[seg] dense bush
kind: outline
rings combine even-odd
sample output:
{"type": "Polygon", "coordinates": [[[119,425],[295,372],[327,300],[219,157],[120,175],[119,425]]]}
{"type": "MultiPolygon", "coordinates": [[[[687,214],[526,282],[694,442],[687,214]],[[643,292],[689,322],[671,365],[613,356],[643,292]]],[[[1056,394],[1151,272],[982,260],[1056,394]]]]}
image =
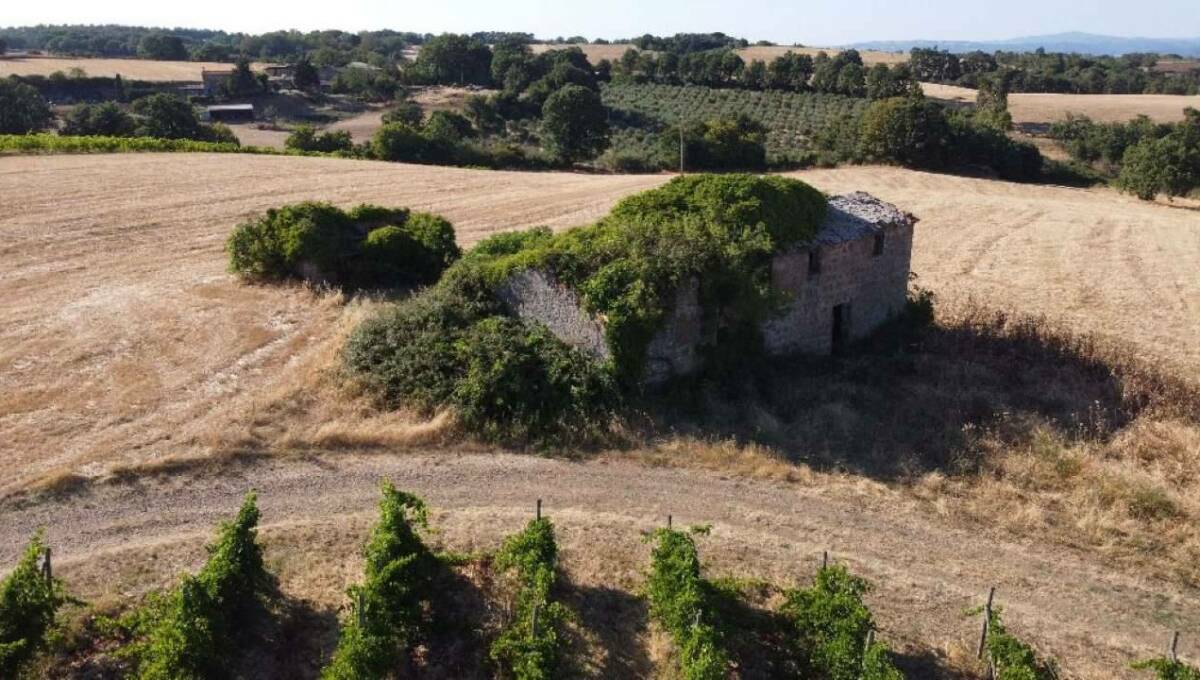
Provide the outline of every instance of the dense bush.
{"type": "Polygon", "coordinates": [[[1058,674],[1055,664],[1051,661],[1040,659],[1032,647],[1009,632],[1001,620],[1001,609],[997,607],[990,611],[985,650],[996,671],[995,680],[1057,680],[1058,674]]]}
{"type": "Polygon", "coordinates": [[[440,217],[426,214],[411,214],[407,209],[388,209],[363,204],[347,212],[327,203],[306,202],[269,210],[265,215],[239,225],[229,237],[226,249],[230,256],[230,270],[251,279],[274,280],[301,278],[352,287],[419,285],[435,282],[446,267],[460,256],[452,225],[440,217]]]}
{"type": "Polygon", "coordinates": [[[69,136],[99,136],[126,137],[135,135],[137,124],[133,117],[124,111],[115,102],[106,102],[99,104],[85,104],[75,107],[64,118],[64,125],[60,133],[69,136]]]}
{"type": "Polygon", "coordinates": [[[139,124],[136,132],[137,136],[165,139],[185,139],[233,144],[239,143],[228,127],[220,124],[209,125],[201,122],[194,107],[186,99],[170,94],[158,93],[136,100],[133,105],[134,112],[139,115],[139,124]]]}
{"type": "Polygon", "coordinates": [[[677,650],[682,676],[691,680],[721,680],[727,677],[729,664],[728,655],[722,644],[720,631],[712,620],[709,586],[700,576],[700,563],[693,538],[689,534],[669,529],[658,529],[652,536],[654,543],[651,566],[646,586],[651,616],[671,635],[677,650]]]}
{"type": "Polygon", "coordinates": [[[168,680],[227,676],[234,656],[254,613],[275,590],[274,579],[265,569],[256,536],[259,517],[255,494],[249,493],[234,521],[222,524],[215,544],[208,547],[209,559],[196,576],[189,576],[170,594],[155,601],[134,620],[133,631],[142,638],[130,650],[137,661],[138,677],[148,680],[168,680]]]}
{"type": "Polygon", "coordinates": [[[322,671],[322,678],[329,680],[352,680],[388,677],[395,672],[413,637],[421,628],[424,611],[432,594],[431,585],[438,568],[437,558],[423,542],[419,533],[427,528],[427,511],[423,501],[415,496],[397,490],[389,483],[383,483],[379,522],[374,527],[364,551],[365,563],[363,584],[349,588],[348,594],[354,606],[354,614],[343,624],[332,662],[322,671]]]}
{"type": "Polygon", "coordinates": [[[767,165],[765,144],[766,128],[756,121],[744,115],[731,118],[723,118],[683,125],[681,129],[668,130],[661,136],[662,155],[668,157],[673,156],[677,159],[680,152],[680,138],[681,132],[684,145],[684,167],[693,170],[763,170],[767,165]]]}
{"type": "Polygon", "coordinates": [[[11,678],[19,677],[21,672],[45,645],[47,634],[55,624],[57,611],[66,601],[62,584],[58,579],[48,580],[42,572],[41,563],[46,551],[42,535],[39,531],[31,540],[16,567],[0,584],[0,677],[11,678]]]}
{"type": "Polygon", "coordinates": [[[609,143],[609,130],[606,111],[598,94],[591,89],[580,85],[571,84],[563,87],[552,94],[546,99],[542,109],[541,133],[544,144],[555,157],[568,163],[592,158],[605,150],[609,143]]]}
{"type": "Polygon", "coordinates": [[[16,77],[0,78],[0,134],[24,134],[41,130],[49,126],[53,119],[53,115],[48,105],[39,92],[34,87],[19,81],[16,77]]]}
{"type": "Polygon", "coordinates": [[[805,665],[805,676],[835,680],[902,680],[903,676],[893,665],[888,657],[887,647],[875,640],[868,646],[868,637],[876,628],[870,611],[861,600],[869,587],[863,579],[850,575],[843,566],[830,566],[819,569],[812,587],[790,591],[782,610],[794,626],[795,644],[805,665]]]}
{"type": "Polygon", "coordinates": [[[563,624],[569,614],[565,607],[551,598],[557,575],[557,548],[552,524],[547,518],[534,519],[522,532],[506,539],[495,560],[497,570],[515,582],[515,603],[513,618],[491,645],[491,656],[510,676],[519,680],[547,680],[560,676],[563,624]]]}
{"type": "Polygon", "coordinates": [[[311,126],[303,125],[292,132],[285,140],[285,148],[308,152],[330,153],[351,151],[353,147],[353,141],[348,131],[335,131],[319,132],[311,126]]]}

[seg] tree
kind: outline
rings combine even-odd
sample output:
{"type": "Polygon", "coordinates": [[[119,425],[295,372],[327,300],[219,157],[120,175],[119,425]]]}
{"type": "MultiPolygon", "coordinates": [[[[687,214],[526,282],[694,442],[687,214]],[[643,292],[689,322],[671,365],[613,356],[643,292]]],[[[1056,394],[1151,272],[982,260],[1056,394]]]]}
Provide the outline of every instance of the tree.
{"type": "Polygon", "coordinates": [[[464,114],[476,128],[482,132],[497,132],[504,130],[504,119],[499,113],[494,101],[481,95],[472,95],[465,100],[463,110],[464,114]]]}
{"type": "Polygon", "coordinates": [[[77,106],[66,116],[62,134],[80,136],[113,136],[117,137],[132,136],[136,130],[137,124],[133,117],[124,111],[113,101],[99,104],[85,104],[77,106]]]}
{"type": "Polygon", "coordinates": [[[296,62],[293,72],[293,83],[297,89],[304,91],[312,91],[317,89],[320,85],[320,80],[319,73],[309,57],[306,55],[296,62]]]}
{"type": "Polygon", "coordinates": [[[838,70],[837,83],[837,91],[842,94],[853,97],[862,97],[866,95],[865,75],[864,68],[861,64],[853,63],[848,63],[838,70]]]}
{"type": "Polygon", "coordinates": [[[0,38],[0,55],[4,55],[7,50],[7,42],[2,38],[0,38]]]}
{"type": "Polygon", "coordinates": [[[469,120],[462,115],[454,112],[440,110],[432,112],[424,124],[422,131],[426,138],[440,140],[446,142],[457,143],[463,139],[474,135],[474,131],[469,120]]]}
{"type": "Polygon", "coordinates": [[[159,33],[152,33],[143,37],[139,43],[137,52],[139,57],[147,59],[159,60],[182,61],[187,60],[189,56],[185,45],[181,37],[159,33]]]}
{"type": "Polygon", "coordinates": [[[385,112],[382,117],[382,121],[385,125],[395,123],[404,123],[415,128],[421,124],[423,117],[423,111],[420,105],[409,99],[402,99],[394,104],[392,108],[385,112]]]}
{"type": "Polygon", "coordinates": [[[223,88],[227,96],[234,97],[244,97],[260,93],[263,89],[262,84],[250,68],[250,63],[246,58],[242,58],[237,61],[232,73],[226,81],[223,88]]]}
{"type": "Polygon", "coordinates": [[[941,106],[922,97],[909,96],[880,100],[872,103],[862,118],[860,140],[861,152],[867,157],[878,161],[896,163],[907,166],[936,168],[944,165],[950,137],[950,128],[941,106]]]}
{"type": "Polygon", "coordinates": [[[419,74],[432,83],[441,84],[465,84],[488,85],[491,81],[491,68],[492,52],[481,42],[467,35],[444,34],[430,39],[422,47],[414,66],[419,74]]]}
{"type": "Polygon", "coordinates": [[[1008,97],[1013,71],[1002,71],[991,74],[983,75],[979,79],[976,101],[976,118],[979,123],[1005,132],[1012,128],[1012,117],[1008,110],[1008,97]]]}
{"type": "Polygon", "coordinates": [[[157,93],[135,101],[133,107],[135,112],[143,117],[137,135],[169,139],[204,139],[207,134],[192,105],[187,101],[177,96],[164,93],[157,93]]]}
{"type": "Polygon", "coordinates": [[[1146,139],[1128,148],[1123,155],[1117,186],[1145,200],[1152,200],[1159,192],[1171,197],[1185,195],[1200,185],[1200,112],[1189,108],[1184,122],[1180,123],[1166,136],[1158,139],[1146,139]]]}
{"type": "Polygon", "coordinates": [[[26,134],[44,129],[50,125],[53,115],[48,105],[36,88],[20,81],[15,76],[0,80],[0,134],[26,134]]]}
{"type": "Polygon", "coordinates": [[[302,151],[330,153],[351,150],[353,146],[353,141],[349,132],[344,130],[319,133],[310,125],[301,125],[285,139],[285,148],[302,151]]]}
{"type": "Polygon", "coordinates": [[[567,85],[548,97],[542,109],[542,135],[544,143],[556,157],[566,162],[573,162],[594,157],[606,149],[609,143],[609,130],[606,111],[599,96],[595,91],[579,85],[567,85]]]}
{"type": "Polygon", "coordinates": [[[743,73],[742,82],[745,88],[756,90],[761,90],[765,88],[767,83],[767,67],[764,61],[758,60],[752,60],[743,73]]]}

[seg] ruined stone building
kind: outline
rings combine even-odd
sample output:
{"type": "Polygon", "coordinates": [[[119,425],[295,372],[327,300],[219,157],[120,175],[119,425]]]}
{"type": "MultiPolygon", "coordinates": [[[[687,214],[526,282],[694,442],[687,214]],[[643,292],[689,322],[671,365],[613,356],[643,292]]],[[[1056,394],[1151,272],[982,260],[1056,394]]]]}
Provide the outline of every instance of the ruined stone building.
{"type": "MultiPolygon", "coordinates": [[[[795,353],[829,355],[850,341],[865,337],[905,309],[915,217],[861,191],[829,199],[827,216],[814,238],[776,255],[772,264],[772,284],[785,300],[782,311],[761,326],[766,351],[775,356],[795,353]]],[[[512,276],[500,290],[500,296],[518,317],[541,322],[563,341],[603,361],[611,357],[602,322],[584,311],[575,292],[557,283],[549,272],[527,269],[512,276]]],[[[698,369],[702,360],[700,348],[711,332],[698,299],[699,281],[693,280],[679,288],[665,323],[649,345],[644,375],[648,384],[661,383],[675,375],[686,375],[698,369]]]]}

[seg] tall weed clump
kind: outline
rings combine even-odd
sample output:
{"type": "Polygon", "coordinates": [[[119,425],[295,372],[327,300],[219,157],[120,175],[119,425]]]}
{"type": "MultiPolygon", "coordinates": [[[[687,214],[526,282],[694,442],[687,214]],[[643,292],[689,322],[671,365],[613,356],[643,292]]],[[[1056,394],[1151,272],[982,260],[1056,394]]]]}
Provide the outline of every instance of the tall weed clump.
{"type": "Polygon", "coordinates": [[[34,535],[13,572],[0,583],[0,677],[10,678],[19,676],[45,645],[47,634],[54,626],[58,609],[67,601],[62,583],[59,579],[47,579],[39,565],[47,551],[41,531],[34,535]]]}
{"type": "Polygon", "coordinates": [[[552,523],[547,518],[532,520],[523,531],[507,538],[495,560],[495,567],[515,582],[516,593],[513,619],[491,646],[491,656],[510,676],[519,680],[544,680],[560,677],[563,625],[569,614],[564,605],[552,600],[552,591],[557,581],[557,547],[552,523]]]}
{"type": "Polygon", "coordinates": [[[195,576],[187,576],[177,588],[164,597],[151,602],[150,607],[137,615],[133,624],[134,633],[145,635],[131,650],[137,662],[137,677],[147,680],[220,677],[228,675],[231,660],[255,614],[275,591],[275,579],[266,571],[257,537],[257,525],[260,517],[255,494],[250,492],[233,521],[221,525],[216,543],[208,547],[209,558],[203,568],[195,576]]]}
{"type": "Polygon", "coordinates": [[[722,644],[721,633],[713,621],[709,587],[700,575],[700,562],[694,540],[690,534],[669,529],[658,529],[651,537],[654,543],[651,567],[646,589],[650,605],[650,614],[671,636],[678,651],[680,672],[689,680],[718,680],[727,677],[729,665],[728,655],[722,644]]]}
{"type": "Polygon", "coordinates": [[[230,271],[249,279],[264,280],[304,279],[352,287],[423,285],[436,281],[443,271],[462,254],[455,241],[453,226],[440,216],[363,204],[346,212],[328,203],[304,202],[269,210],[266,214],[237,226],[226,243],[230,271]]]}
{"type": "Polygon", "coordinates": [[[431,584],[437,573],[438,560],[423,542],[419,532],[427,528],[427,509],[421,498],[397,490],[388,482],[382,488],[379,520],[373,529],[365,549],[365,577],[362,584],[350,587],[348,593],[354,605],[354,614],[342,627],[338,645],[331,662],[324,670],[321,677],[327,680],[344,680],[387,677],[399,667],[413,638],[421,629],[424,609],[431,596],[431,584]]]}
{"type": "Polygon", "coordinates": [[[782,610],[793,626],[795,644],[805,667],[805,677],[819,677],[831,680],[902,680],[903,676],[892,664],[886,646],[873,639],[875,624],[871,613],[861,598],[870,588],[866,581],[849,573],[845,567],[836,565],[820,568],[811,587],[790,591],[782,610]]]}

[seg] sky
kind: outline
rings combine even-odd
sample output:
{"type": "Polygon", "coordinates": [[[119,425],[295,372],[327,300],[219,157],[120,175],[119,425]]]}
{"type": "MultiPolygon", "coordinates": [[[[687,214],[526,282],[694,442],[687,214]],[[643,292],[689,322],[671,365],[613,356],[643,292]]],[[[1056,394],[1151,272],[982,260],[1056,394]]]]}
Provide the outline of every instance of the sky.
{"type": "Polygon", "coordinates": [[[102,3],[95,0],[5,0],[0,23],[9,26],[49,23],[104,23],[221,29],[256,33],[287,28],[305,30],[335,28],[347,30],[390,29],[431,33],[506,30],[530,32],[541,38],[576,35],[616,38],[638,35],[720,31],[747,39],[832,47],[857,41],[894,39],[987,40],[1074,31],[1138,37],[1200,37],[1200,13],[1195,0],[994,0],[987,2],[972,0],[668,0],[425,0],[421,2],[390,0],[340,0],[336,2],[281,2],[274,0],[110,0],[102,3]]]}

